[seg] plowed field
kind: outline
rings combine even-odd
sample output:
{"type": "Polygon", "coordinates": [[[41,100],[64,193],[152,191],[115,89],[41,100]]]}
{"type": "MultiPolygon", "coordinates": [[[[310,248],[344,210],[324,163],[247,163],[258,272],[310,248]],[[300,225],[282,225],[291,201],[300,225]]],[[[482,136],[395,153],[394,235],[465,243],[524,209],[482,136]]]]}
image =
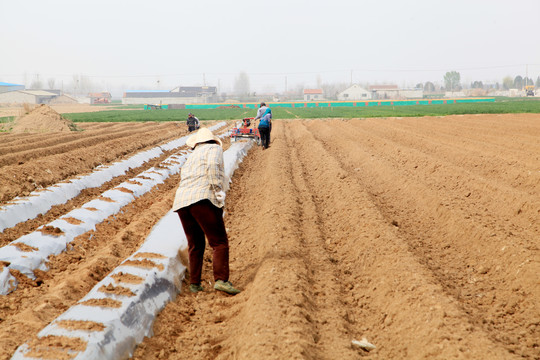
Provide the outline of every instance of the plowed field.
{"type": "MultiPolygon", "coordinates": [[[[212,290],[211,253],[208,249],[203,278],[205,291],[195,295],[184,291],[158,315],[152,336],[138,346],[133,359],[357,359],[435,359],[540,359],[540,119],[539,115],[491,115],[382,119],[324,120],[275,120],[270,149],[253,148],[237,170],[227,196],[225,219],[231,246],[231,282],[244,291],[233,297],[212,290]],[[352,345],[350,341],[365,338],[377,348],[368,352],[352,345]]],[[[103,223],[93,233],[80,236],[69,251],[50,260],[51,271],[39,275],[36,281],[24,281],[14,293],[0,297],[0,359],[8,359],[13,351],[80,298],[141,244],[153,225],[169,210],[180,177],[175,175],[158,188],[136,200],[123,213],[103,223]]],[[[0,135],[2,201],[77,174],[183,134],[185,127],[174,124],[87,124],[87,131],[55,140],[49,135],[0,135]]],[[[103,192],[94,189],[41,217],[2,232],[2,246],[103,192]]]]}

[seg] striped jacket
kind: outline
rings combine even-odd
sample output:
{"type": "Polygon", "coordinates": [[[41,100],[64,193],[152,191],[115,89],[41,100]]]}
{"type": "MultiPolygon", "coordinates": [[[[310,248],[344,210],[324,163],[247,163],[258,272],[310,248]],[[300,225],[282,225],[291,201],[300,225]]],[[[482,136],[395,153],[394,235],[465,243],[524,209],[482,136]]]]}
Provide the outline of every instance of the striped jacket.
{"type": "Polygon", "coordinates": [[[209,144],[203,143],[197,145],[194,150],[185,163],[181,170],[181,180],[175,196],[173,207],[173,211],[186,207],[199,201],[205,199],[209,199],[216,207],[222,207],[225,205],[217,200],[215,193],[226,188],[224,170],[223,150],[220,145],[211,143],[209,144]]]}

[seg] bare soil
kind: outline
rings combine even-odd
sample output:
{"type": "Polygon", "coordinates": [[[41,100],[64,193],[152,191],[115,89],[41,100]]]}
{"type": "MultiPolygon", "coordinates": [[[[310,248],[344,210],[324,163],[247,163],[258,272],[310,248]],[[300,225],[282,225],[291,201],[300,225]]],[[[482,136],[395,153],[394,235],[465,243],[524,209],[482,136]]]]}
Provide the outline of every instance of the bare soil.
{"type": "MultiPolygon", "coordinates": [[[[133,359],[540,359],[540,116],[534,114],[404,118],[405,119],[275,120],[270,149],[253,148],[234,176],[233,185],[226,196],[226,222],[231,247],[231,281],[243,292],[233,297],[213,290],[210,249],[206,252],[203,292],[192,294],[185,288],[157,317],[152,336],[137,347],[133,359]],[[352,340],[366,339],[377,347],[369,352],[352,345],[352,340]]],[[[116,216],[76,239],[70,250],[51,259],[51,271],[40,273],[35,281],[25,280],[14,293],[0,297],[0,359],[8,359],[19,344],[32,339],[39,330],[81,298],[118,264],[140,247],[151,228],[170,208],[180,176],[174,176],[116,216]]],[[[68,176],[57,169],[52,175],[45,171],[73,151],[73,158],[106,156],[85,136],[73,140],[66,152],[23,149],[26,139],[0,133],[0,144],[6,139],[35,166],[51,157],[47,167],[32,173],[34,182],[53,183],[68,176]]],[[[109,148],[111,161],[160,142],[146,124],[90,124],[83,133],[97,137],[121,133],[109,148]],[[123,146],[125,137],[139,146],[123,146]]],[[[5,231],[3,244],[100,194],[89,191],[73,202],[29,223],[5,231]]],[[[15,180],[4,185],[4,202],[28,190],[15,180]]],[[[0,155],[1,174],[8,168],[18,179],[17,166],[25,166],[0,155]]],[[[177,135],[186,128],[175,124],[152,125],[163,126],[160,133],[177,135]]],[[[84,173],[93,169],[85,161],[76,162],[69,173],[84,173]]],[[[43,134],[31,142],[47,141],[43,134]]]]}
{"type": "MultiPolygon", "coordinates": [[[[96,112],[102,111],[119,110],[138,110],[136,109],[129,109],[121,108],[124,106],[122,105],[113,104],[109,105],[101,105],[79,104],[55,104],[50,105],[55,111],[61,114],[68,113],[96,112]]],[[[19,116],[24,113],[24,109],[23,105],[0,104],[0,117],[15,116],[19,116]]]]}
{"type": "Polygon", "coordinates": [[[56,111],[47,105],[42,104],[31,109],[28,109],[28,112],[16,118],[11,129],[11,133],[15,134],[18,133],[65,132],[75,131],[76,127],[71,120],[68,120],[64,118],[56,111]]]}

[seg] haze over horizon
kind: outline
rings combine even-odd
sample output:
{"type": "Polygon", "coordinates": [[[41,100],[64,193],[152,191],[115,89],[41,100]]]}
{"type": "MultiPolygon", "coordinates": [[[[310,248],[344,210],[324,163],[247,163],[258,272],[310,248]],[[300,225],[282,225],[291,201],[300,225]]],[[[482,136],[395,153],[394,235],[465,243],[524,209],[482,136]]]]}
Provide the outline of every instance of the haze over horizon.
{"type": "Polygon", "coordinates": [[[300,86],[315,87],[322,83],[393,83],[405,88],[427,82],[442,83],[446,71],[460,71],[462,84],[467,85],[476,80],[486,83],[502,83],[503,77],[528,76],[535,81],[540,74],[540,58],[534,14],[540,14],[540,0],[455,1],[419,0],[404,2],[395,0],[381,1],[338,0],[330,2],[300,0],[267,2],[240,0],[232,2],[209,0],[188,2],[168,0],[144,1],[108,1],[28,0],[14,1],[0,0],[0,19],[3,29],[0,33],[0,81],[29,84],[38,76],[46,89],[49,78],[54,80],[55,87],[69,87],[75,76],[85,76],[100,90],[159,89],[166,90],[178,86],[210,85],[219,87],[221,91],[232,92],[235,79],[242,71],[248,74],[252,92],[280,92],[300,86]]]}

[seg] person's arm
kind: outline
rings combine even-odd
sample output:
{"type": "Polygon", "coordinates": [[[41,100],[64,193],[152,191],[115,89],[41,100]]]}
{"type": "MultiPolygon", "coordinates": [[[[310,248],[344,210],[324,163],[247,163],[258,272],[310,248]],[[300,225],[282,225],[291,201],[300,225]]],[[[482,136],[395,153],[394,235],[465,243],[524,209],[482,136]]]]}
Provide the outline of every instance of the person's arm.
{"type": "Polygon", "coordinates": [[[257,114],[255,118],[254,117],[254,121],[260,119],[262,115],[262,108],[259,108],[257,112],[257,114]]]}
{"type": "Polygon", "coordinates": [[[200,126],[200,122],[198,118],[196,117],[194,117],[194,118],[196,122],[196,126],[199,127],[200,126]]]}

